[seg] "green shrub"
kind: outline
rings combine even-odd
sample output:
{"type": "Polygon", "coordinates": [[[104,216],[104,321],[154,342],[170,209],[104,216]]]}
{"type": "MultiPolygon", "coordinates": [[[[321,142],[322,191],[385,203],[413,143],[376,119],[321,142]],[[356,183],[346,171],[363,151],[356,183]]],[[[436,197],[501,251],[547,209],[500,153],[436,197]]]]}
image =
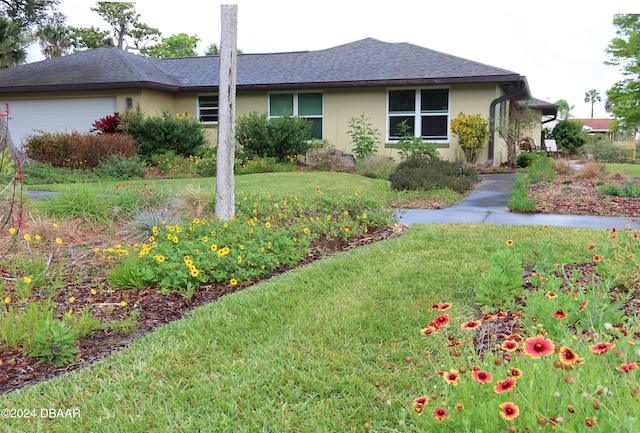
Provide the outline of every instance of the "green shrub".
{"type": "Polygon", "coordinates": [[[260,157],[264,158],[273,157],[281,161],[294,160],[299,155],[305,154],[311,146],[311,123],[304,118],[293,116],[285,116],[268,119],[267,113],[260,114],[256,112],[238,118],[236,126],[236,138],[243,154],[239,157],[251,159],[255,157],[260,157]]]}
{"type": "Polygon", "coordinates": [[[542,158],[546,158],[545,154],[541,152],[521,152],[517,157],[517,166],[521,168],[525,168],[531,165],[542,158]]]}
{"type": "Polygon", "coordinates": [[[81,134],[77,132],[67,133],[49,133],[44,132],[29,136],[24,146],[26,155],[30,158],[43,163],[47,163],[57,167],[72,168],[83,168],[90,169],[95,167],[102,161],[111,155],[117,154],[132,157],[138,152],[138,145],[135,139],[125,134],[101,134],[97,135],[87,134],[81,134]]]}
{"type": "Polygon", "coordinates": [[[180,178],[193,177],[198,174],[197,162],[196,157],[179,155],[172,151],[168,151],[164,153],[151,155],[150,160],[150,164],[157,167],[160,173],[170,178],[180,178]]]}
{"type": "Polygon", "coordinates": [[[28,352],[29,356],[36,358],[40,358],[40,362],[52,362],[59,366],[72,363],[80,349],[75,347],[76,341],[73,330],[65,322],[54,319],[50,312],[47,317],[38,323],[33,335],[26,345],[29,349],[28,352]]]}
{"type": "Polygon", "coordinates": [[[93,170],[95,174],[102,178],[107,178],[117,180],[125,180],[143,177],[146,167],[145,162],[137,155],[130,157],[118,154],[114,154],[109,156],[99,163],[97,167],[93,170]]]}
{"type": "Polygon", "coordinates": [[[459,193],[463,193],[472,189],[479,179],[476,170],[472,167],[460,162],[454,162],[430,158],[410,158],[400,163],[389,178],[392,188],[396,190],[418,190],[427,191],[447,188],[459,193]]]}
{"type": "Polygon", "coordinates": [[[479,305],[488,307],[489,310],[498,309],[504,309],[513,310],[516,299],[524,294],[523,281],[522,277],[523,269],[521,261],[513,252],[506,249],[495,252],[490,259],[492,267],[480,276],[476,293],[476,299],[479,305]]]}
{"type": "Polygon", "coordinates": [[[139,154],[146,160],[150,160],[153,155],[171,152],[184,157],[188,157],[196,153],[199,148],[205,146],[207,142],[201,125],[193,117],[179,116],[173,116],[165,110],[158,116],[146,116],[138,112],[133,112],[124,115],[120,127],[139,142],[139,154]]]}
{"type": "Polygon", "coordinates": [[[402,137],[397,143],[398,151],[401,161],[402,161],[412,158],[440,158],[434,143],[424,142],[422,137],[417,137],[412,134],[406,120],[400,123],[398,127],[398,135],[402,137]]]}
{"type": "Polygon", "coordinates": [[[393,172],[397,168],[397,163],[392,158],[386,157],[378,157],[374,156],[374,157],[367,158],[361,161],[357,161],[356,164],[357,173],[363,176],[375,179],[383,179],[388,180],[393,172]]]}
{"type": "Polygon", "coordinates": [[[23,166],[23,171],[25,175],[24,183],[27,185],[54,184],[73,183],[95,182],[99,180],[98,176],[91,170],[74,169],[59,167],[55,167],[47,163],[34,162],[23,166]]]}
{"type": "Polygon", "coordinates": [[[545,156],[543,156],[535,161],[527,168],[526,172],[529,178],[530,182],[534,183],[544,181],[548,181],[553,179],[555,175],[554,166],[553,160],[545,156]]]}
{"type": "Polygon", "coordinates": [[[630,197],[635,198],[640,197],[640,184],[636,183],[632,181],[626,181],[623,186],[616,184],[608,184],[604,185],[599,188],[599,192],[606,195],[610,195],[624,197],[630,197]]]}
{"type": "Polygon", "coordinates": [[[625,161],[628,156],[624,149],[622,149],[617,145],[609,140],[605,139],[599,139],[599,140],[589,137],[586,144],[580,149],[579,155],[585,159],[590,158],[596,161],[614,163],[620,163],[625,161]]]}
{"type": "Polygon", "coordinates": [[[558,148],[566,150],[570,154],[576,154],[585,142],[586,135],[583,129],[584,124],[582,121],[574,119],[569,119],[565,120],[561,120],[554,128],[552,132],[554,138],[557,142],[558,148]]]}
{"type": "Polygon", "coordinates": [[[514,212],[527,213],[531,213],[535,211],[535,201],[528,197],[528,194],[531,182],[527,176],[523,174],[518,174],[512,188],[511,196],[507,201],[507,205],[508,209],[514,212]]]}
{"type": "Polygon", "coordinates": [[[354,145],[352,151],[357,161],[361,161],[372,156],[377,153],[377,144],[380,136],[379,131],[371,126],[370,119],[365,116],[366,115],[362,113],[360,117],[352,117],[348,123],[349,128],[348,132],[351,138],[351,143],[354,145]]]}

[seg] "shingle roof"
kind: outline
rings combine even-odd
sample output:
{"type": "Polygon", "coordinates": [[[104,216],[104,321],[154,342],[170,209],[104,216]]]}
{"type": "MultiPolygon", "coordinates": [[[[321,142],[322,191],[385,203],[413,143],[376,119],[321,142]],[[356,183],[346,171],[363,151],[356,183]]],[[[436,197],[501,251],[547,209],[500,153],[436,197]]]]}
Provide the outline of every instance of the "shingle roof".
{"type": "MultiPolygon", "coordinates": [[[[242,54],[237,57],[237,85],[239,89],[360,86],[472,82],[493,82],[506,83],[525,80],[517,73],[406,43],[388,43],[368,38],[359,41],[323,50],[266,54],[242,54]]],[[[114,48],[105,48],[83,51],[62,57],[0,70],[0,92],[5,92],[144,87],[178,91],[192,91],[215,90],[219,84],[219,56],[152,59],[139,56],[114,48]]]]}

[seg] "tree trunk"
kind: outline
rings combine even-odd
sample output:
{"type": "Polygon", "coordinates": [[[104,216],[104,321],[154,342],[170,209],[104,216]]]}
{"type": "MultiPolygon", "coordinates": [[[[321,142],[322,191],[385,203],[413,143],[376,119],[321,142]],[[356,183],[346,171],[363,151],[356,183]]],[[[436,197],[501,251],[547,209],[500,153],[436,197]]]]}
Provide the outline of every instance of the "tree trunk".
{"type": "Polygon", "coordinates": [[[234,178],[234,158],[236,86],[237,42],[237,5],[221,5],[222,19],[222,31],[220,53],[219,117],[218,122],[217,164],[216,181],[216,202],[215,211],[218,217],[228,221],[235,213],[234,178]]]}

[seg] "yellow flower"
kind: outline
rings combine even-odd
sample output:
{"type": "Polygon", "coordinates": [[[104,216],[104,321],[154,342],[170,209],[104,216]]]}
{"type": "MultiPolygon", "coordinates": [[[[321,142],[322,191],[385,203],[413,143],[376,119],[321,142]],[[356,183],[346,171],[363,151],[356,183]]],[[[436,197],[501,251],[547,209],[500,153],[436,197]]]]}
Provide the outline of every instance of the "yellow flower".
{"type": "Polygon", "coordinates": [[[271,226],[270,222],[266,222],[265,225],[266,228],[270,228],[271,226]]]}
{"type": "Polygon", "coordinates": [[[507,245],[511,246],[513,243],[514,242],[510,239],[509,238],[506,242],[507,245]]]}
{"type": "Polygon", "coordinates": [[[30,234],[25,234],[24,236],[24,240],[27,241],[31,241],[31,237],[30,234]]]}
{"type": "Polygon", "coordinates": [[[55,242],[56,244],[60,244],[59,245],[63,243],[63,241],[60,237],[56,237],[55,242]]]}
{"type": "Polygon", "coordinates": [[[41,236],[39,235],[35,235],[35,239],[36,241],[40,241],[41,240],[41,236]]]}
{"type": "Polygon", "coordinates": [[[238,263],[242,263],[243,260],[241,256],[238,256],[237,259],[238,263]]]}
{"type": "Polygon", "coordinates": [[[54,221],[53,226],[55,228],[59,227],[58,226],[58,223],[55,223],[54,221]]]}
{"type": "Polygon", "coordinates": [[[127,304],[127,302],[123,300],[123,301],[120,302],[120,306],[125,307],[127,304]]]}
{"type": "Polygon", "coordinates": [[[98,292],[94,289],[91,289],[90,292],[92,295],[96,295],[97,293],[98,292]]]}
{"type": "Polygon", "coordinates": [[[23,277],[23,279],[24,283],[29,284],[33,283],[32,282],[32,279],[30,277],[27,276],[23,277]]]}
{"type": "Polygon", "coordinates": [[[9,229],[9,233],[11,234],[15,234],[16,233],[16,229],[12,227],[9,229]]]}
{"type": "Polygon", "coordinates": [[[234,278],[233,277],[230,281],[230,285],[235,286],[238,284],[238,281],[234,278]]]}
{"type": "Polygon", "coordinates": [[[194,266],[190,266],[190,273],[192,277],[197,277],[199,274],[199,270],[194,266]]]}
{"type": "Polygon", "coordinates": [[[75,296],[74,298],[73,296],[69,298],[69,302],[72,303],[76,302],[75,301],[75,296]]]}
{"type": "Polygon", "coordinates": [[[5,304],[7,304],[11,302],[11,300],[10,296],[6,296],[4,299],[5,304]]]}
{"type": "Polygon", "coordinates": [[[154,255],[154,260],[160,263],[164,262],[165,261],[165,257],[162,255],[154,255]]]}

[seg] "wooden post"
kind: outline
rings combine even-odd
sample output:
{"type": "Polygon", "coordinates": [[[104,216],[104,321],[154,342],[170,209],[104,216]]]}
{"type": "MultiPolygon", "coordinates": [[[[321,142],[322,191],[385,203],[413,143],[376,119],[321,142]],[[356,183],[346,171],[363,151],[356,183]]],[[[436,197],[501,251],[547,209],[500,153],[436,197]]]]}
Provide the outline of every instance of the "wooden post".
{"type": "Polygon", "coordinates": [[[216,200],[215,211],[217,216],[227,221],[235,214],[234,173],[235,116],[236,94],[237,36],[237,5],[221,5],[221,31],[219,89],[219,109],[217,155],[216,182],[216,200]]]}

